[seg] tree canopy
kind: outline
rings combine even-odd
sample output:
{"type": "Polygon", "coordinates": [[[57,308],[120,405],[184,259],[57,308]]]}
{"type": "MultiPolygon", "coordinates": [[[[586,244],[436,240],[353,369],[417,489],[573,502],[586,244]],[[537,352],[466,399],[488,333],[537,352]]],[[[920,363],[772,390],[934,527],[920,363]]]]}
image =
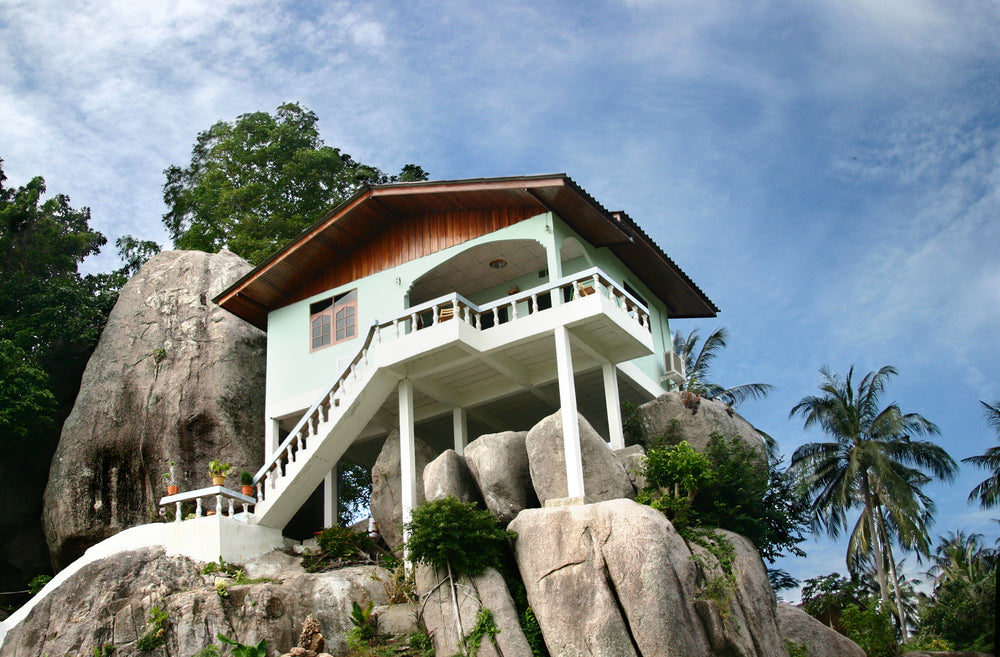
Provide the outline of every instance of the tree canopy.
{"type": "Polygon", "coordinates": [[[227,248],[254,264],[258,264],[321,217],[323,213],[350,197],[363,186],[389,182],[426,180],[427,175],[421,167],[407,163],[397,175],[389,176],[376,167],[357,162],[349,155],[326,145],[319,136],[317,115],[296,103],[287,103],[278,107],[274,114],[256,112],[240,115],[233,121],[220,121],[198,135],[188,167],[170,166],[165,171],[164,200],[169,209],[163,219],[176,248],[214,252],[227,248]]]}
{"type": "Polygon", "coordinates": [[[89,227],[90,209],[73,209],[67,196],[61,194],[42,200],[46,190],[44,179],[36,177],[22,187],[8,188],[0,159],[0,334],[0,385],[3,389],[0,412],[0,440],[7,447],[17,447],[38,439],[42,431],[59,427],[54,417],[59,406],[65,413],[74,399],[82,373],[116,297],[121,278],[112,274],[81,276],[78,265],[88,256],[97,253],[106,242],[105,236],[89,227]]]}
{"type": "Polygon", "coordinates": [[[727,346],[728,332],[724,326],[714,330],[702,344],[698,330],[694,329],[685,337],[679,331],[673,334],[673,351],[683,359],[686,378],[680,389],[712,399],[717,399],[734,407],[749,399],[757,399],[765,397],[773,388],[771,384],[757,383],[745,384],[729,387],[709,380],[711,376],[710,372],[712,363],[720,351],[727,346]]]}

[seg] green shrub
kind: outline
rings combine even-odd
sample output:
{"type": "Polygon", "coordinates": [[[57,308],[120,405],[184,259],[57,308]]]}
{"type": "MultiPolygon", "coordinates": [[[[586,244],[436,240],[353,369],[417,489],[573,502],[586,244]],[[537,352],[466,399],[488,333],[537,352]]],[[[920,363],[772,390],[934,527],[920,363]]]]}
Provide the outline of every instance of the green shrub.
{"type": "Polygon", "coordinates": [[[501,559],[507,548],[507,540],[516,537],[515,533],[502,530],[488,510],[478,509],[474,503],[462,503],[457,498],[450,496],[434,501],[424,503],[412,511],[412,519],[406,526],[410,536],[406,546],[412,559],[439,568],[450,567],[454,575],[478,575],[489,567],[499,567],[501,559]]]}
{"type": "Polygon", "coordinates": [[[356,558],[364,552],[372,551],[373,545],[371,539],[365,534],[359,533],[347,528],[336,526],[324,529],[317,537],[317,541],[321,550],[330,557],[343,560],[351,560],[356,558]]]}
{"type": "Polygon", "coordinates": [[[52,576],[45,574],[39,574],[30,581],[27,586],[28,591],[32,596],[37,594],[52,578],[52,576]]]}
{"type": "Polygon", "coordinates": [[[797,643],[787,638],[783,638],[789,655],[789,657],[808,657],[808,653],[807,646],[804,644],[797,643]]]}
{"type": "Polygon", "coordinates": [[[481,607],[477,615],[475,624],[466,634],[462,639],[462,646],[467,657],[477,657],[479,649],[484,638],[487,638],[496,647],[496,635],[500,632],[500,628],[496,624],[492,613],[487,607],[481,607]]]}
{"type": "Polygon", "coordinates": [[[878,610],[876,603],[872,602],[864,609],[855,604],[849,604],[843,610],[840,620],[847,636],[865,650],[868,657],[894,657],[896,653],[896,633],[891,616],[888,612],[878,610]]]}
{"type": "Polygon", "coordinates": [[[354,627],[348,631],[345,637],[349,648],[353,650],[359,650],[364,647],[370,646],[378,637],[378,631],[377,620],[373,614],[374,602],[370,601],[366,607],[361,607],[356,601],[352,601],[351,621],[354,627]]]}
{"type": "Polygon", "coordinates": [[[155,606],[151,609],[146,626],[146,632],[138,640],[136,646],[140,651],[149,651],[165,644],[166,623],[168,618],[167,612],[159,608],[159,606],[155,606]]]}
{"type": "Polygon", "coordinates": [[[232,651],[233,657],[267,657],[267,644],[266,639],[262,639],[257,645],[245,645],[238,642],[225,636],[220,633],[216,637],[223,643],[233,646],[232,651]]]}

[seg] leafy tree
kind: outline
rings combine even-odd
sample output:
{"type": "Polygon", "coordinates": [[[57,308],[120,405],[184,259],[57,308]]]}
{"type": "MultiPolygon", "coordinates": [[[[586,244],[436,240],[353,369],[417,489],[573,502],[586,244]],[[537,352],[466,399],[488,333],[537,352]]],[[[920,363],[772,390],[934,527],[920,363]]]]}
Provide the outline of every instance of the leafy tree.
{"type": "Polygon", "coordinates": [[[835,572],[830,574],[808,579],[803,582],[802,595],[802,606],[804,611],[832,628],[843,631],[838,621],[844,609],[851,604],[860,605],[872,595],[873,589],[866,582],[855,577],[847,579],[835,572]]]}
{"type": "Polygon", "coordinates": [[[699,347],[700,337],[697,329],[691,331],[686,337],[679,332],[675,332],[673,338],[673,350],[682,358],[685,365],[686,379],[680,389],[712,399],[717,399],[734,407],[749,399],[757,399],[765,397],[773,388],[771,384],[757,383],[745,384],[729,387],[710,381],[710,372],[711,366],[718,353],[727,346],[728,334],[726,327],[720,327],[710,334],[699,347]]]}
{"type": "Polygon", "coordinates": [[[753,542],[765,560],[771,562],[785,551],[801,556],[805,555],[796,545],[802,541],[801,529],[807,523],[806,509],[801,497],[793,490],[791,477],[778,469],[776,460],[765,461],[757,449],[747,445],[737,437],[729,438],[714,433],[709,440],[705,454],[698,453],[685,441],[673,446],[653,445],[648,450],[643,471],[649,485],[636,499],[664,512],[682,532],[690,525],[696,527],[719,527],[741,534],[753,542]]]}
{"type": "MultiPolygon", "coordinates": [[[[790,416],[803,415],[805,427],[818,425],[833,441],[803,445],[793,454],[791,468],[800,479],[811,503],[812,519],[815,528],[824,528],[834,538],[847,527],[847,511],[860,508],[861,513],[851,537],[852,550],[859,554],[871,554],[883,603],[889,600],[886,564],[894,571],[896,565],[891,552],[893,538],[906,548],[926,551],[926,529],[932,520],[933,504],[919,489],[932,476],[947,480],[954,478],[956,464],[944,450],[932,442],[912,440],[911,435],[938,434],[937,426],[917,413],[903,413],[895,403],[880,408],[880,398],[890,377],[896,374],[895,368],[887,366],[865,375],[855,390],[852,367],[844,380],[825,367],[821,371],[825,381],[820,385],[821,395],[805,397],[791,410],[790,416]]],[[[901,627],[907,627],[901,596],[897,590],[897,612],[901,627]]]]}
{"type": "Polygon", "coordinates": [[[87,256],[98,253],[106,241],[102,234],[89,228],[90,210],[72,208],[68,196],[60,195],[44,200],[45,182],[38,176],[22,187],[7,189],[0,159],[0,342],[0,377],[4,382],[0,412],[7,420],[0,430],[0,443],[7,449],[41,444],[54,447],[55,435],[77,392],[82,373],[116,297],[118,287],[109,275],[80,276],[78,266],[87,256]]]}
{"type": "Polygon", "coordinates": [[[427,175],[420,166],[407,164],[398,175],[390,177],[377,168],[354,161],[351,156],[325,145],[319,136],[317,115],[296,103],[287,103],[278,107],[274,115],[259,111],[240,115],[232,122],[220,121],[198,135],[189,165],[185,168],[170,166],[165,171],[164,200],[169,209],[163,219],[176,248],[214,252],[227,248],[254,264],[258,264],[322,216],[324,212],[348,198],[363,186],[395,181],[425,180],[427,175]]]}
{"type": "MultiPolygon", "coordinates": [[[[981,508],[993,508],[1000,499],[1000,446],[995,446],[987,449],[985,453],[963,459],[962,461],[981,467],[991,472],[990,476],[975,487],[970,494],[969,498],[970,502],[978,498],[981,508]]],[[[979,401],[985,408],[984,413],[987,423],[997,435],[998,440],[1000,440],[1000,400],[992,405],[979,401]]]]}
{"type": "Polygon", "coordinates": [[[338,520],[340,525],[346,527],[365,514],[370,504],[370,500],[372,484],[371,472],[365,467],[343,460],[340,464],[340,471],[338,495],[338,520]]]}
{"type": "Polygon", "coordinates": [[[935,578],[931,596],[924,596],[920,605],[920,636],[924,640],[939,637],[950,644],[954,650],[968,650],[989,652],[993,649],[994,633],[996,574],[995,553],[983,545],[981,535],[956,532],[940,538],[932,558],[933,564],[927,574],[935,578]]]}

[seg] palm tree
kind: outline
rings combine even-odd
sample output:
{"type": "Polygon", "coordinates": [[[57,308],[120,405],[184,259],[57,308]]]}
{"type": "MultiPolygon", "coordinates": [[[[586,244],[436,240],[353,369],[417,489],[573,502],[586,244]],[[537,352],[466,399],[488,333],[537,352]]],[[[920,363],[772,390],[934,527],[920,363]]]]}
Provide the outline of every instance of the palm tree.
{"type": "MultiPolygon", "coordinates": [[[[970,493],[969,501],[973,501],[978,497],[981,508],[990,508],[996,505],[1000,497],[1000,446],[995,446],[987,449],[984,454],[961,459],[964,461],[986,469],[992,473],[989,477],[975,487],[970,493]]],[[[992,405],[979,401],[985,408],[984,414],[988,425],[994,430],[1000,441],[1000,400],[992,405]]]]}
{"type": "Polygon", "coordinates": [[[966,534],[960,530],[956,532],[950,531],[947,536],[939,536],[939,541],[931,558],[933,563],[926,574],[933,578],[935,588],[948,581],[964,581],[968,583],[975,583],[989,576],[995,552],[985,546],[982,534],[976,533],[966,534]]]}
{"type": "Polygon", "coordinates": [[[711,364],[720,350],[727,346],[728,333],[726,327],[720,327],[710,334],[699,349],[700,334],[696,328],[685,337],[679,331],[673,334],[673,349],[683,360],[685,366],[686,378],[680,389],[712,399],[717,399],[733,407],[737,406],[745,400],[763,398],[773,389],[773,385],[760,383],[745,384],[727,388],[719,384],[709,381],[711,364]]]}
{"type": "MultiPolygon", "coordinates": [[[[890,377],[896,375],[896,370],[890,366],[868,373],[854,389],[852,365],[845,380],[835,375],[826,366],[820,370],[825,380],[820,387],[822,395],[805,397],[791,411],[789,416],[802,415],[806,429],[816,424],[831,438],[831,442],[805,444],[794,452],[790,468],[800,480],[811,504],[814,530],[823,528],[834,538],[847,528],[847,512],[860,507],[861,513],[853,533],[848,555],[871,554],[883,603],[889,603],[887,569],[894,572],[897,568],[891,552],[893,539],[903,548],[927,552],[927,527],[932,520],[933,504],[919,489],[933,477],[951,481],[957,469],[954,461],[942,448],[932,442],[911,440],[911,435],[939,434],[938,427],[917,413],[903,413],[895,403],[880,408],[880,398],[890,377]]],[[[901,604],[897,604],[897,614],[901,627],[905,628],[906,618],[901,604]]]]}

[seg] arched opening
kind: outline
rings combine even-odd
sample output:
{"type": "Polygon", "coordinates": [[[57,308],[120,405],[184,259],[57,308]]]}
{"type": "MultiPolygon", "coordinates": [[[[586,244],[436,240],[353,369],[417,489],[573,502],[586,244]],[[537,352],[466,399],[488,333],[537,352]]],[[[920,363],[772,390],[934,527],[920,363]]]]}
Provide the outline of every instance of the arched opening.
{"type": "Polygon", "coordinates": [[[409,292],[409,305],[414,306],[441,296],[455,292],[478,304],[500,298],[514,290],[521,291],[549,281],[547,269],[545,248],[535,240],[524,239],[488,242],[461,252],[422,275],[412,285],[409,292]]]}

